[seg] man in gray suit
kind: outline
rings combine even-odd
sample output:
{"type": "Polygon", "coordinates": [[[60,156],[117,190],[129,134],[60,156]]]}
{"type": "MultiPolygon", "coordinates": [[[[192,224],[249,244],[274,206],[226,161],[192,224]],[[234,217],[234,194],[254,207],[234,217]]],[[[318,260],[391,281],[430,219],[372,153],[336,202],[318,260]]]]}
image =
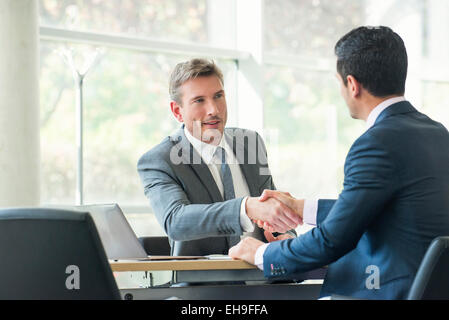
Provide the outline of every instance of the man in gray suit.
{"type": "Polygon", "coordinates": [[[194,255],[227,254],[230,247],[238,243],[244,233],[266,242],[265,232],[251,221],[266,221],[279,233],[290,233],[302,220],[296,213],[274,197],[262,203],[258,199],[264,189],[275,189],[267,162],[265,145],[261,137],[254,131],[236,128],[225,128],[227,117],[227,110],[222,73],[213,62],[202,59],[195,59],[178,64],[173,71],[170,80],[171,113],[184,125],[174,134],[168,137],[141,157],[137,167],[146,195],[159,222],[169,237],[172,255],[194,255]]]}

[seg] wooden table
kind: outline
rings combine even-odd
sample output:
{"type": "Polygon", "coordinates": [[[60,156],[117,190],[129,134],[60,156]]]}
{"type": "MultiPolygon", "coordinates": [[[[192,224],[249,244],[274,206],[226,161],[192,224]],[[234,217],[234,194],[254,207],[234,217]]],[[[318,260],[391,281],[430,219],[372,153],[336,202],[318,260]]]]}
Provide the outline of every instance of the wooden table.
{"type": "Polygon", "coordinates": [[[194,260],[149,260],[142,261],[130,260],[110,261],[111,271],[118,272],[135,272],[144,271],[148,272],[167,271],[172,271],[173,275],[172,280],[177,283],[180,282],[186,283],[201,282],[239,281],[261,281],[265,280],[263,272],[256,267],[242,260],[220,260],[196,259],[194,260]]]}
{"type": "MultiPolygon", "coordinates": [[[[180,284],[183,286],[151,286],[147,288],[125,289],[120,289],[123,299],[135,299],[156,300],[174,297],[193,300],[223,299],[228,300],[253,299],[257,300],[270,299],[317,299],[322,284],[302,284],[298,283],[282,284],[268,284],[262,271],[255,266],[241,260],[220,260],[197,259],[193,260],[173,260],[145,261],[131,260],[109,261],[113,272],[138,272],[142,271],[151,272],[172,271],[173,284],[180,284]],[[188,283],[198,283],[199,281],[204,285],[198,286],[182,285],[188,283]],[[228,285],[235,282],[241,282],[242,284],[228,285]]],[[[323,279],[323,273],[303,273],[292,279],[323,279]]]]}
{"type": "Polygon", "coordinates": [[[111,270],[115,272],[132,271],[160,271],[167,270],[171,271],[202,270],[242,270],[257,269],[257,267],[242,260],[219,260],[198,259],[194,260],[158,260],[144,261],[128,260],[110,261],[111,270]]]}
{"type": "MultiPolygon", "coordinates": [[[[144,271],[148,272],[169,271],[173,271],[173,281],[178,282],[209,282],[232,281],[266,281],[263,271],[259,270],[256,266],[250,264],[242,260],[220,260],[196,259],[194,260],[145,260],[145,261],[131,260],[110,261],[111,271],[118,272],[139,272],[144,271]]],[[[295,280],[318,279],[323,279],[325,274],[326,269],[318,269],[308,272],[284,276],[275,278],[278,280],[295,280]]]]}
{"type": "MultiPolygon", "coordinates": [[[[133,299],[156,300],[174,297],[193,300],[235,300],[294,299],[318,299],[321,284],[302,284],[298,283],[282,284],[268,284],[261,270],[256,267],[241,260],[212,260],[202,259],[200,260],[180,260],[142,261],[130,260],[110,261],[111,269],[115,272],[138,272],[145,271],[149,272],[172,271],[174,283],[189,283],[202,282],[202,286],[151,286],[147,288],[138,288],[120,289],[123,299],[133,299]],[[243,283],[230,285],[229,282],[240,282],[243,283]]],[[[305,273],[294,279],[322,279],[322,274],[305,273]]]]}

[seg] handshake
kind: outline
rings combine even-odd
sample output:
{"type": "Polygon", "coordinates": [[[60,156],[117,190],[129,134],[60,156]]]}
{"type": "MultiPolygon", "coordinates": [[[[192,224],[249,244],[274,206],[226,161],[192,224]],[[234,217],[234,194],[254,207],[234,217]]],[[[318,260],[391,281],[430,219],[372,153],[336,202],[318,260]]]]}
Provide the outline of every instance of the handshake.
{"type": "Polygon", "coordinates": [[[261,228],[265,229],[266,231],[284,233],[291,229],[295,229],[298,225],[303,223],[303,216],[304,200],[292,197],[288,192],[284,192],[273,190],[265,190],[259,198],[253,197],[249,197],[246,202],[246,211],[249,218],[256,223],[261,228]]]}

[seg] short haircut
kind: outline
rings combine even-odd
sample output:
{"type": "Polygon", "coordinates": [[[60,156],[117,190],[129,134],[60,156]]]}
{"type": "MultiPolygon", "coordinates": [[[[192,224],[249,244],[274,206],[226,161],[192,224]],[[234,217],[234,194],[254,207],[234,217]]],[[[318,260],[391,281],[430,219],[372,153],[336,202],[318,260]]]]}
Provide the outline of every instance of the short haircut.
{"type": "Polygon", "coordinates": [[[170,77],[169,88],[169,92],[171,100],[175,101],[181,105],[181,92],[180,88],[182,84],[191,79],[204,76],[210,76],[214,75],[218,77],[222,85],[224,85],[223,76],[221,71],[212,60],[202,59],[196,58],[188,61],[177,64],[172,72],[170,77]]]}
{"type": "Polygon", "coordinates": [[[403,95],[405,91],[405,85],[407,73],[407,55],[405,46],[403,41],[399,35],[389,28],[384,26],[374,27],[363,26],[354,29],[342,37],[335,45],[335,53],[337,57],[337,71],[343,79],[345,85],[347,85],[347,76],[352,75],[367,90],[374,96],[381,97],[398,94],[403,95]]]}

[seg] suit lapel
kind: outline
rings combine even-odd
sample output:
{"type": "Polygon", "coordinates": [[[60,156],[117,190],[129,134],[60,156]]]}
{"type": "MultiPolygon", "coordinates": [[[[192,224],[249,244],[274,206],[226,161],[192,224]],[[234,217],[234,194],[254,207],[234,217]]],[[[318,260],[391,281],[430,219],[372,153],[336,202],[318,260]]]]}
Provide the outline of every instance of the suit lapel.
{"type": "MultiPolygon", "coordinates": [[[[208,167],[204,162],[200,155],[196,151],[185,136],[183,127],[170,137],[175,144],[174,146],[181,155],[182,164],[186,164],[191,167],[208,192],[213,202],[220,202],[224,201],[212,175],[208,167]]],[[[247,159],[257,159],[257,155],[250,155],[249,152],[257,152],[257,150],[248,150],[247,140],[244,140],[244,143],[237,143],[236,135],[234,135],[230,129],[226,130],[224,135],[227,143],[231,146],[247,183],[251,196],[256,197],[260,195],[259,182],[257,179],[259,176],[259,166],[256,164],[249,164],[247,159]]]]}
{"type": "Polygon", "coordinates": [[[179,141],[175,146],[181,154],[182,164],[186,164],[191,167],[199,179],[202,183],[209,194],[213,202],[222,202],[223,200],[222,196],[208,167],[204,162],[199,153],[195,150],[186,137],[184,133],[184,129],[182,128],[175,133],[172,137],[172,141],[179,141]]]}

